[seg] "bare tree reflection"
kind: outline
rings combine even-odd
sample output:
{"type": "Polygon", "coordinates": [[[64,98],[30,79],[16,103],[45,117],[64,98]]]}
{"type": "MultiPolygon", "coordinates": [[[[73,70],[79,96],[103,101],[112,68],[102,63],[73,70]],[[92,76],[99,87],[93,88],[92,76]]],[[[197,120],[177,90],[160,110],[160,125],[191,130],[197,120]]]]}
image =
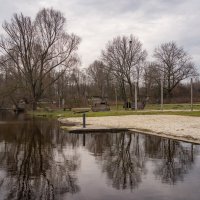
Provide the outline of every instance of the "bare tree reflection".
{"type": "Polygon", "coordinates": [[[88,149],[96,156],[99,163],[102,167],[103,172],[105,172],[110,180],[113,187],[117,189],[132,189],[138,186],[142,179],[141,177],[144,172],[145,174],[145,164],[144,151],[140,142],[138,134],[125,133],[121,133],[115,134],[107,133],[109,134],[96,134],[92,136],[90,140],[87,144],[88,149]]]}
{"type": "Polygon", "coordinates": [[[80,160],[79,156],[75,150],[66,149],[69,151],[62,151],[67,139],[65,134],[61,134],[54,124],[45,121],[37,122],[33,121],[22,124],[15,124],[15,130],[12,124],[12,129],[7,126],[1,127],[0,134],[0,166],[5,169],[6,175],[0,178],[1,187],[3,187],[7,193],[5,199],[47,199],[49,200],[58,198],[56,197],[65,193],[77,193],[80,189],[77,184],[76,171],[80,164],[80,160]]]}
{"type": "Polygon", "coordinates": [[[129,188],[132,189],[138,186],[142,181],[142,175],[147,172],[145,167],[146,161],[150,159],[154,159],[155,167],[154,173],[156,176],[156,178],[160,178],[162,182],[170,184],[174,184],[178,181],[183,180],[185,174],[188,173],[195,161],[195,149],[192,144],[177,141],[154,136],[143,135],[136,133],[133,134],[129,133],[104,134],[100,133],[101,134],[91,134],[86,136],[86,146],[91,153],[95,156],[98,162],[102,167],[103,172],[105,172],[113,187],[117,189],[125,189],[129,188]]]}
{"type": "Polygon", "coordinates": [[[154,173],[158,179],[159,177],[163,183],[174,184],[178,181],[182,181],[184,177],[184,175],[188,173],[192,166],[194,161],[194,153],[193,144],[186,143],[168,139],[165,139],[157,137],[147,136],[145,142],[146,151],[150,157],[159,158],[159,160],[157,160],[155,169],[154,173]]]}

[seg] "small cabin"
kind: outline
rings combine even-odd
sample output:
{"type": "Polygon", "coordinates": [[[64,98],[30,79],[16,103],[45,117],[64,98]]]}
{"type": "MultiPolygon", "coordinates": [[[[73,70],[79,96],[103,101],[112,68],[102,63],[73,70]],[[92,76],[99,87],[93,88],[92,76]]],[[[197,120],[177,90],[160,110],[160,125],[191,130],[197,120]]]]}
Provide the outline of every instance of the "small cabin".
{"type": "Polygon", "coordinates": [[[91,109],[93,112],[106,111],[110,111],[110,107],[107,101],[107,98],[104,98],[96,96],[94,97],[92,97],[91,100],[91,109]]]}

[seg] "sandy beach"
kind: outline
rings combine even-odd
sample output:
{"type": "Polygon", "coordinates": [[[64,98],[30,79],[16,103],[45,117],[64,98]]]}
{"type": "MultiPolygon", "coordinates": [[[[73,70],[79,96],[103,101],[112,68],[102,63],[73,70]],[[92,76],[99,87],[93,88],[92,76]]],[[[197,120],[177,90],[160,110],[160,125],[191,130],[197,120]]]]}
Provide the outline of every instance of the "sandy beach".
{"type": "MultiPolygon", "coordinates": [[[[181,116],[171,115],[130,115],[128,116],[118,116],[96,117],[88,117],[86,121],[88,127],[92,127],[99,128],[97,127],[118,128],[127,128],[133,131],[138,131],[150,134],[158,135],[182,140],[191,141],[198,143],[200,143],[200,118],[196,117],[181,116]]],[[[58,119],[63,123],[67,122],[75,122],[82,123],[82,118],[62,118],[58,119]]]]}

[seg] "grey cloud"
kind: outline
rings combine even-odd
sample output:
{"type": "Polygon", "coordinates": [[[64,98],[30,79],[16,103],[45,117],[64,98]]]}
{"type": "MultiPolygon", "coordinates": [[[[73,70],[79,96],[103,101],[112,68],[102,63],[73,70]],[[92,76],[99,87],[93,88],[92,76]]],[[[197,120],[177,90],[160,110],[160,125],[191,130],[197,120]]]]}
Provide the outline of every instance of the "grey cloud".
{"type": "Polygon", "coordinates": [[[199,0],[109,0],[43,0],[8,0],[6,1],[0,0],[1,7],[0,18],[0,24],[5,20],[9,20],[14,12],[22,12],[26,15],[33,16],[43,7],[53,7],[62,11],[65,15],[67,19],[67,30],[70,32],[74,32],[83,38],[79,51],[82,58],[83,66],[88,66],[95,59],[99,57],[101,52],[107,42],[118,35],[127,35],[134,34],[143,42],[144,46],[149,52],[149,60],[153,53],[153,49],[162,42],[167,42],[172,40],[177,41],[178,45],[183,46],[194,58],[197,65],[200,63],[200,55],[199,57],[200,43],[199,37],[200,33],[200,11],[200,4],[199,0]]]}

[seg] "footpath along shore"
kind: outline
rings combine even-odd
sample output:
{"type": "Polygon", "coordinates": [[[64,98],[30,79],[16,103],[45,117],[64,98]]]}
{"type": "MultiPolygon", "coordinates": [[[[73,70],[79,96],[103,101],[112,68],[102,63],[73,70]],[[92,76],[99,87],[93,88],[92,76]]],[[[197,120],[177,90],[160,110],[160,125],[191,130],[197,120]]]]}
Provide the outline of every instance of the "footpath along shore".
{"type": "MultiPolygon", "coordinates": [[[[173,115],[130,115],[126,116],[117,116],[95,117],[89,117],[86,119],[87,127],[97,129],[101,127],[108,128],[126,128],[132,131],[137,131],[142,132],[147,134],[158,135],[162,136],[191,142],[200,143],[200,118],[198,117],[179,116],[173,115]]],[[[64,124],[73,123],[80,125],[74,127],[74,129],[80,129],[82,122],[82,118],[60,118],[59,121],[64,124]]]]}

